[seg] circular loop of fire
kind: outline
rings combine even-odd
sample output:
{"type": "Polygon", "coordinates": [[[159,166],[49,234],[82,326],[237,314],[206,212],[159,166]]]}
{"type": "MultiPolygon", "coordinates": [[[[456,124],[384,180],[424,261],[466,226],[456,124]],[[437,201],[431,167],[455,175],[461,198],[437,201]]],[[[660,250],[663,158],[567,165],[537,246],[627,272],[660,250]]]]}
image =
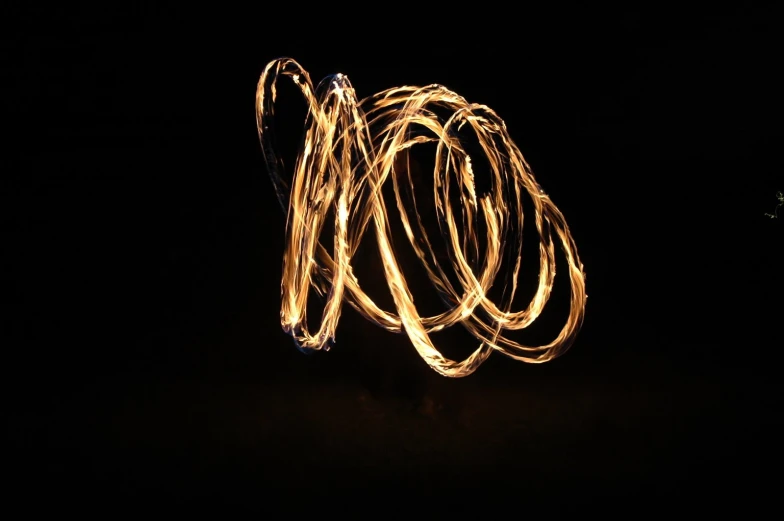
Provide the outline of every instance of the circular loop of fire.
{"type": "Polygon", "coordinates": [[[586,299],[585,276],[573,238],[562,214],[536,182],[530,168],[509,135],[504,122],[487,106],[468,103],[464,98],[440,85],[392,88],[359,101],[348,78],[340,73],[325,79],[315,90],[307,72],[295,60],[284,58],[269,62],[259,80],[256,97],[256,116],[260,141],[277,196],[287,216],[286,244],[283,259],[281,324],[302,350],[328,350],[333,342],[344,299],[367,319],[392,332],[405,332],[424,361],[439,374],[451,377],[470,376],[495,349],[518,361],[544,363],[564,353],[573,344],[584,319],[586,299]],[[451,269],[460,283],[449,281],[442,257],[435,254],[418,211],[405,201],[405,193],[414,193],[410,172],[401,172],[397,157],[418,143],[436,143],[433,198],[441,232],[447,244],[451,269]],[[449,309],[437,316],[421,317],[391,245],[388,211],[380,189],[391,178],[404,229],[413,248],[449,309]],[[289,182],[283,174],[282,163],[270,139],[278,78],[287,77],[298,86],[308,107],[304,144],[289,182]],[[511,340],[504,334],[527,327],[539,317],[551,294],[555,275],[555,238],[566,255],[571,289],[570,312],[559,334],[547,345],[527,346],[511,340]],[[538,289],[525,310],[511,310],[521,264],[523,211],[521,202],[524,191],[532,198],[539,238],[540,268],[538,289]],[[386,279],[397,313],[382,310],[362,289],[350,265],[364,233],[371,225],[374,229],[386,279]],[[478,348],[464,360],[450,360],[434,346],[429,334],[460,323],[480,342],[478,348]],[[456,134],[465,125],[474,132],[489,164],[491,191],[478,195],[470,156],[456,134]],[[308,331],[306,308],[311,287],[326,299],[318,331],[308,331]],[[318,241],[329,215],[334,215],[334,239],[331,252],[318,241]],[[506,290],[500,302],[494,302],[486,295],[500,276],[506,290]],[[512,252],[514,269],[501,270],[505,248],[512,252]],[[481,242],[484,249],[481,263],[473,260],[481,242]],[[458,192],[459,208],[449,201],[458,192]],[[437,111],[450,113],[445,120],[437,111]]]}

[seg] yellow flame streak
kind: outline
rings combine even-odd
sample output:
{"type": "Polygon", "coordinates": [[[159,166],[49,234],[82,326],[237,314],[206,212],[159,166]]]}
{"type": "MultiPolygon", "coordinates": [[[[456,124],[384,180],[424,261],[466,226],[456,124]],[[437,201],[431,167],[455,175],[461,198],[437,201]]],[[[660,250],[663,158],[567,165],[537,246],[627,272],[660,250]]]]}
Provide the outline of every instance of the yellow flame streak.
{"type": "MultiPolygon", "coordinates": [[[[470,376],[495,349],[516,360],[532,363],[544,363],[564,353],[573,343],[584,319],[586,299],[585,276],[574,241],[562,214],[536,182],[530,168],[509,135],[504,122],[488,106],[472,104],[441,85],[392,88],[359,101],[347,77],[339,74],[325,80],[324,89],[315,90],[308,74],[295,60],[285,58],[271,61],[260,76],[256,96],[256,114],[259,137],[280,202],[287,210],[287,238],[283,259],[281,324],[301,349],[328,350],[334,338],[344,299],[366,318],[391,332],[405,332],[424,361],[438,373],[450,377],[470,376]],[[398,154],[424,142],[438,143],[434,173],[435,211],[445,226],[451,263],[461,286],[456,287],[449,281],[432,248],[419,213],[406,208],[402,199],[399,175],[391,175],[398,154]],[[390,242],[387,211],[380,190],[390,176],[406,235],[436,288],[452,303],[451,309],[434,317],[420,317],[390,242]],[[281,164],[269,139],[276,95],[276,82],[281,75],[290,78],[300,89],[308,107],[304,148],[296,163],[290,188],[282,175],[281,164]],[[550,297],[555,275],[555,251],[553,231],[565,252],[571,287],[570,313],[559,335],[547,345],[526,346],[506,338],[504,332],[526,328],[536,320],[550,297]],[[540,239],[540,272],[538,290],[525,310],[511,311],[520,266],[523,222],[522,191],[531,195],[540,239]],[[360,287],[350,264],[366,229],[373,224],[387,282],[398,314],[382,310],[360,287]],[[453,131],[464,125],[472,127],[489,162],[495,190],[479,199],[476,195],[472,162],[453,131]],[[448,359],[433,345],[429,333],[460,323],[481,343],[476,350],[462,362],[448,359]],[[507,277],[512,289],[499,305],[486,296],[500,271],[504,241],[512,225],[517,232],[515,269],[507,277]],[[327,298],[318,331],[308,331],[306,309],[310,286],[327,298]],[[449,202],[450,173],[455,173],[460,181],[463,231],[459,233],[454,209],[449,202]],[[478,217],[483,217],[487,247],[479,274],[473,271],[465,252],[479,252],[478,217]],[[330,209],[335,211],[333,255],[318,240],[330,209]],[[444,122],[429,107],[447,109],[452,115],[444,122]],[[430,135],[409,132],[414,125],[426,128],[430,135]],[[515,194],[511,202],[504,200],[504,191],[515,194]]],[[[409,190],[413,190],[413,181],[408,171],[409,190]]]]}

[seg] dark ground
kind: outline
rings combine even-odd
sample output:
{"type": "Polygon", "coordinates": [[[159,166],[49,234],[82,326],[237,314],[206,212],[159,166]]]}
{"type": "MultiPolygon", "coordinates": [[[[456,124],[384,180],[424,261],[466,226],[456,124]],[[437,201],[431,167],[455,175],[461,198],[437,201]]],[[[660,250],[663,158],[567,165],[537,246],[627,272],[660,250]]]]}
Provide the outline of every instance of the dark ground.
{"type": "Polygon", "coordinates": [[[15,131],[7,147],[5,177],[3,284],[14,311],[6,321],[5,360],[8,498],[32,510],[152,511],[152,505],[207,512],[339,509],[379,512],[441,508],[466,514],[511,505],[515,511],[577,509],[590,501],[638,518],[654,510],[745,513],[776,507],[781,456],[779,351],[783,285],[781,271],[782,222],[765,218],[783,185],[774,140],[781,110],[773,58],[775,18],[769,13],[713,13],[674,19],[646,13],[598,17],[592,26],[581,16],[532,20],[542,33],[503,46],[497,38],[443,54],[382,48],[374,62],[372,51],[325,50],[271,34],[269,20],[255,32],[251,15],[232,25],[223,17],[188,24],[178,16],[119,13],[105,16],[37,13],[52,30],[14,33],[5,104],[15,131]],[[267,60],[291,54],[318,78],[337,70],[348,74],[361,95],[396,84],[440,82],[497,110],[572,228],[587,274],[589,301],[584,329],[571,352],[547,365],[526,365],[495,355],[468,379],[444,379],[426,368],[404,338],[386,333],[345,311],[333,352],[308,356],[299,353],[277,324],[284,223],[263,166],[252,115],[255,82],[267,60]],[[481,57],[491,71],[508,70],[507,76],[481,72],[481,57]]]}

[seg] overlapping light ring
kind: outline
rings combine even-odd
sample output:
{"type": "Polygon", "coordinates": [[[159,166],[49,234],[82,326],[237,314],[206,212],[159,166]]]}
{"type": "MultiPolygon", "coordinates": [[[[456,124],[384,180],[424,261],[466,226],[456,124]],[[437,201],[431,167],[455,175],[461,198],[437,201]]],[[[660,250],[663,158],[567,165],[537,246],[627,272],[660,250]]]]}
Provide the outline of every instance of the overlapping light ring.
{"type": "Polygon", "coordinates": [[[284,58],[269,62],[259,80],[256,98],[257,128],[268,169],[280,203],[287,214],[285,251],[283,257],[281,324],[302,351],[331,348],[344,299],[367,319],[392,332],[405,332],[424,361],[443,376],[462,377],[473,373],[494,350],[526,363],[543,363],[563,354],[573,343],[584,320],[586,299],[584,271],[565,218],[537,183],[527,163],[509,135],[505,124],[488,106],[473,104],[441,85],[392,88],[359,101],[348,78],[341,74],[325,78],[315,90],[307,72],[295,60],[284,58]],[[420,317],[392,247],[388,213],[380,188],[391,178],[402,224],[416,253],[449,309],[436,316],[420,317]],[[435,210],[450,262],[459,284],[450,283],[417,209],[410,169],[396,167],[396,157],[414,145],[428,142],[438,144],[433,177],[435,210]],[[272,138],[277,80],[284,76],[299,86],[308,108],[304,142],[292,175],[285,175],[272,138]],[[538,318],[550,296],[555,276],[555,236],[567,260],[571,289],[570,312],[558,336],[546,345],[527,346],[511,340],[504,334],[527,327],[538,318]],[[367,227],[373,226],[386,278],[397,312],[382,310],[362,289],[350,264],[367,227]],[[522,260],[523,190],[531,196],[539,239],[540,267],[538,289],[525,310],[511,310],[522,260]],[[459,323],[477,339],[480,346],[463,361],[447,359],[434,345],[429,334],[459,323]],[[473,130],[487,159],[492,189],[486,194],[476,194],[472,162],[456,132],[466,124],[473,130]],[[317,332],[309,332],[305,313],[311,286],[326,300],[317,332]],[[318,240],[329,215],[334,215],[334,239],[330,253],[318,240]],[[493,285],[504,284],[504,298],[493,303],[486,295],[493,285]],[[514,269],[500,270],[503,258],[513,259],[514,269]],[[449,200],[455,190],[461,195],[458,209],[449,200]],[[480,242],[479,231],[484,230],[484,242],[480,242]]]}

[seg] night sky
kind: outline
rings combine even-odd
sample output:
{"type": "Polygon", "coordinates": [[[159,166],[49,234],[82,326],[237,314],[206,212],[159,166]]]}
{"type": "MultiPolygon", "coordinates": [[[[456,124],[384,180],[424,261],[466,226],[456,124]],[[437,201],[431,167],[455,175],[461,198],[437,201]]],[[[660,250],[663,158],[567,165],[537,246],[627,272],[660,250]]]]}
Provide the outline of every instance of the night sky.
{"type": "MultiPolygon", "coordinates": [[[[784,279],[781,271],[784,218],[770,219],[784,181],[778,154],[781,119],[780,20],[772,11],[736,10],[695,13],[483,10],[481,2],[472,11],[391,13],[289,14],[259,7],[236,12],[120,9],[86,13],[33,9],[10,17],[3,48],[3,118],[8,125],[2,162],[3,293],[12,308],[5,321],[4,363],[11,496],[28,508],[118,513],[155,506],[218,512],[328,509],[372,515],[400,508],[412,515],[434,509],[485,512],[510,504],[522,516],[528,508],[578,508],[587,501],[614,505],[632,516],[682,503],[699,512],[762,508],[778,494],[776,474],[781,464],[779,356],[784,279]],[[303,355],[279,327],[280,281],[285,222],[268,177],[255,128],[254,97],[258,77],[270,59],[294,57],[317,81],[328,74],[345,73],[361,98],[391,86],[439,83],[496,111],[571,228],[587,277],[588,302],[584,327],[569,353],[545,365],[529,365],[495,354],[471,377],[447,380],[428,368],[405,338],[367,323],[346,305],[333,350],[303,355]]],[[[279,141],[287,165],[294,160],[306,110],[292,89],[281,94],[279,141]]],[[[569,290],[556,285],[551,312],[525,339],[542,342],[560,322],[569,290]]],[[[466,357],[476,342],[458,330],[434,339],[449,354],[466,357]]],[[[377,263],[354,261],[372,280],[377,263]]]]}

